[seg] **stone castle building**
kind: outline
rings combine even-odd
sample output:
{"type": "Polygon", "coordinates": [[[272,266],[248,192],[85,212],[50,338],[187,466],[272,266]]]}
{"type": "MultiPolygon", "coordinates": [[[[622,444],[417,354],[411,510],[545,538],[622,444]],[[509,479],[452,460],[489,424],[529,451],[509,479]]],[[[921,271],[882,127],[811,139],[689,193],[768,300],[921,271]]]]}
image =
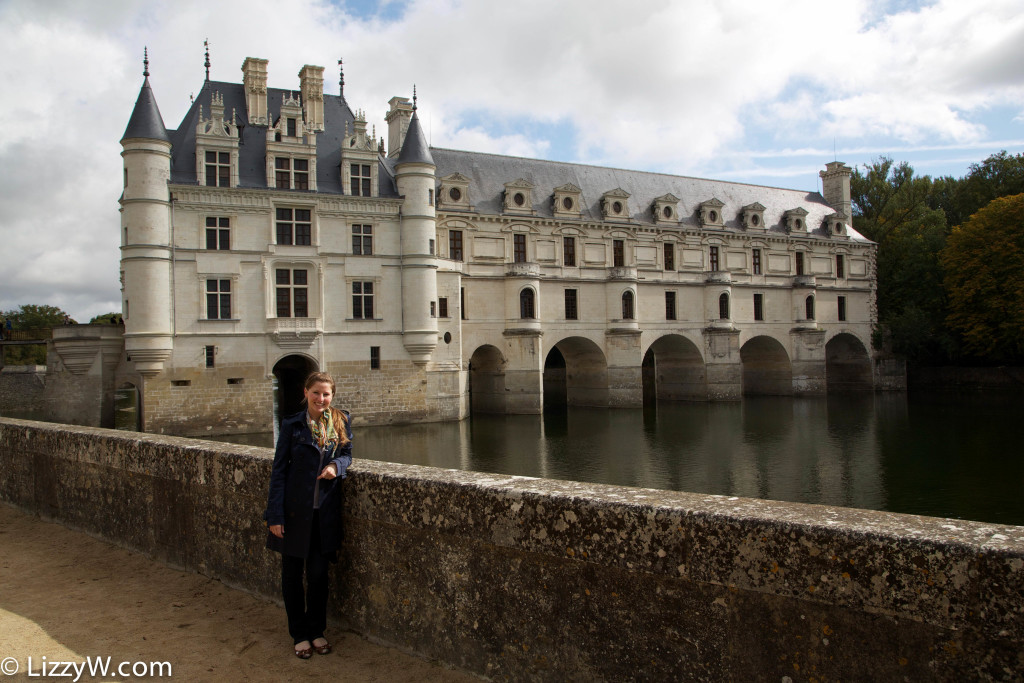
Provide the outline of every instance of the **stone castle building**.
{"type": "Polygon", "coordinates": [[[300,380],[311,370],[326,369],[338,379],[338,402],[365,423],[459,420],[473,412],[536,413],[554,405],[639,406],[645,400],[736,400],[747,394],[819,394],[838,389],[872,389],[876,382],[869,338],[875,317],[874,244],[851,229],[850,167],[832,161],[821,174],[824,194],[430,147],[418,118],[416,97],[390,99],[385,143],[343,96],[324,93],[323,67],[303,66],[294,90],[268,87],[268,61],[246,58],[240,83],[206,81],[177,130],[166,129],[147,74],[123,137],[124,191],[120,201],[124,336],[113,383],[136,396],[145,431],[193,434],[271,430],[272,415],[296,411],[300,380]]]}

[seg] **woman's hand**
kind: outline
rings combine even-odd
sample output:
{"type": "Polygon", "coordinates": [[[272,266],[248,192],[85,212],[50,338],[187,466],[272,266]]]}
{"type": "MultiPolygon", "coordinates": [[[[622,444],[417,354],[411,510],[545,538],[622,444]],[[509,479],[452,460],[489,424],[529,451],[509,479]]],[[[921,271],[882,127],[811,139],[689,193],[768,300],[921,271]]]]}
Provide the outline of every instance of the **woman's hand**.
{"type": "Polygon", "coordinates": [[[271,534],[278,538],[283,539],[284,531],[283,525],[270,525],[269,530],[271,534]]]}
{"type": "Polygon", "coordinates": [[[324,468],[317,478],[320,479],[333,479],[337,477],[337,469],[334,463],[330,463],[324,468]]]}

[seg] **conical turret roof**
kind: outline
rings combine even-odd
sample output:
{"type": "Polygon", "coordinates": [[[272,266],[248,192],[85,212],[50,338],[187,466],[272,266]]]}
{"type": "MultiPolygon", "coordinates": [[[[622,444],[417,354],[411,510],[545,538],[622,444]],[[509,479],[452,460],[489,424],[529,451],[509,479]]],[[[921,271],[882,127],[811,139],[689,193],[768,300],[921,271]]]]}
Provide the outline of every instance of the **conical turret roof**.
{"type": "Polygon", "coordinates": [[[158,140],[170,143],[170,139],[163,121],[147,76],[144,81],[133,111],[122,139],[141,138],[158,140]]]}
{"type": "Polygon", "coordinates": [[[423,133],[415,109],[408,127],[396,165],[406,163],[421,163],[435,165],[430,153],[429,146],[423,133]]]}

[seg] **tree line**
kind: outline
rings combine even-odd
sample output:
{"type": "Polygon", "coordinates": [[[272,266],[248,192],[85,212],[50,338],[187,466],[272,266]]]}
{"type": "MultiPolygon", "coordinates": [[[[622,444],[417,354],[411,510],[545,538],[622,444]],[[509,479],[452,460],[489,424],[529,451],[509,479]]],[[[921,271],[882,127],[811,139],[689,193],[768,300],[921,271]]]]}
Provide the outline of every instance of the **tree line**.
{"type": "MultiPolygon", "coordinates": [[[[46,305],[24,304],[15,309],[0,311],[0,327],[6,340],[8,334],[7,325],[10,321],[10,331],[51,329],[60,325],[79,324],[73,318],[59,307],[46,305]]],[[[25,345],[9,346],[3,349],[5,365],[42,365],[46,363],[46,349],[45,345],[27,344],[25,345]]],[[[92,317],[89,324],[108,324],[121,320],[121,313],[113,312],[92,317]]]]}
{"type": "Polygon", "coordinates": [[[876,269],[878,321],[873,340],[875,347],[890,351],[917,365],[990,364],[1018,364],[1024,362],[1024,154],[1011,155],[1004,150],[970,166],[963,178],[918,176],[909,164],[883,157],[854,172],[851,182],[854,229],[878,244],[876,269]]]}

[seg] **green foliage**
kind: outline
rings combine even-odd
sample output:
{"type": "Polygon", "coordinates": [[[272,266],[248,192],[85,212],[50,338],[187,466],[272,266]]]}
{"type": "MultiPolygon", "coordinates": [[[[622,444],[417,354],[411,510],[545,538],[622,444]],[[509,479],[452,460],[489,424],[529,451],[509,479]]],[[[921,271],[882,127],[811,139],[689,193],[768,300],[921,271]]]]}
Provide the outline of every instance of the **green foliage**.
{"type": "Polygon", "coordinates": [[[89,324],[111,324],[120,319],[122,315],[121,312],[111,312],[95,316],[89,321],[89,324]]]}
{"type": "Polygon", "coordinates": [[[892,159],[883,157],[869,165],[864,173],[856,169],[851,180],[851,196],[854,207],[854,228],[879,245],[876,268],[879,330],[875,340],[886,339],[894,351],[913,361],[932,362],[944,360],[955,350],[956,340],[945,328],[945,298],[939,254],[944,246],[948,230],[944,212],[929,205],[933,189],[931,177],[916,177],[912,168],[906,161],[895,165],[892,159]]]}
{"type": "Polygon", "coordinates": [[[942,253],[942,262],[945,268],[945,286],[949,294],[948,324],[963,335],[965,350],[976,357],[991,361],[1008,363],[1024,361],[1024,193],[995,199],[973,215],[962,225],[954,228],[942,253]]]}
{"type": "Polygon", "coordinates": [[[961,179],[946,177],[937,180],[930,205],[946,212],[949,225],[960,225],[967,221],[972,215],[996,198],[1024,193],[1024,154],[1010,155],[1004,150],[990,156],[979,164],[972,164],[967,175],[961,179]]]}
{"type": "MultiPolygon", "coordinates": [[[[5,320],[11,320],[14,330],[44,329],[60,325],[70,318],[63,310],[57,307],[45,305],[29,305],[21,305],[19,309],[0,312],[0,316],[5,320]]],[[[21,345],[5,347],[4,352],[5,363],[11,365],[42,365],[46,363],[46,347],[42,345],[21,345]]]]}

